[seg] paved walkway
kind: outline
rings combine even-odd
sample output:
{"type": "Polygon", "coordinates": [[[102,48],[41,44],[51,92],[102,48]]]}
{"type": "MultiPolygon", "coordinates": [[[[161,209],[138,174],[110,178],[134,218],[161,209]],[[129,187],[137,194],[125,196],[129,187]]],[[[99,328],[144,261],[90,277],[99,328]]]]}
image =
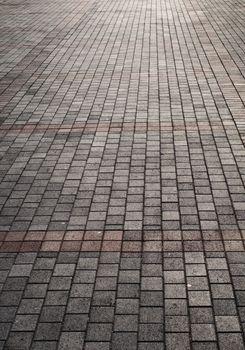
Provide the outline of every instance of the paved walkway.
{"type": "Polygon", "coordinates": [[[245,6],[242,0],[2,0],[0,4],[0,156],[0,350],[244,350],[245,310],[245,149],[245,79],[245,6]]]}

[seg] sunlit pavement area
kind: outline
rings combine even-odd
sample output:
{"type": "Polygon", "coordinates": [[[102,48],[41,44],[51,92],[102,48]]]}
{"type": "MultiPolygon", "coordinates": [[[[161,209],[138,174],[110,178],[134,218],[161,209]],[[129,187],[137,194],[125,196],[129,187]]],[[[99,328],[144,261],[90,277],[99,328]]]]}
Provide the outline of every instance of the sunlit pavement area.
{"type": "Polygon", "coordinates": [[[245,323],[245,149],[245,79],[245,3],[240,0],[52,0],[3,0],[0,4],[0,180],[0,350],[243,350],[245,323]]]}

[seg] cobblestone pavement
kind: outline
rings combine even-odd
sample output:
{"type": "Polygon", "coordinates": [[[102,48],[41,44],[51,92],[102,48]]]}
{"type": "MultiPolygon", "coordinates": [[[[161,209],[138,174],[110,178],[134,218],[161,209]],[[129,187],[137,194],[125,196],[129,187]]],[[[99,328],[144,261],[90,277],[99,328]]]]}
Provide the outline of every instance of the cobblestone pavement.
{"type": "Polygon", "coordinates": [[[240,0],[52,0],[2,0],[0,4],[0,251],[0,349],[17,350],[244,350],[245,310],[245,151],[245,79],[245,3],[240,0]]]}

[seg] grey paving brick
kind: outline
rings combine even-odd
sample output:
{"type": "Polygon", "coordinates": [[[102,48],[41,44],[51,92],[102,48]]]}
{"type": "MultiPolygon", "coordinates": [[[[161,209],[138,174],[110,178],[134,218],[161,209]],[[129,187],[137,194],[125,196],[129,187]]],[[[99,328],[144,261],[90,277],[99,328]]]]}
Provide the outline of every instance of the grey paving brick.
{"type": "Polygon", "coordinates": [[[89,311],[91,300],[88,298],[69,298],[67,306],[67,312],[70,313],[88,313],[89,311]]]}
{"type": "Polygon", "coordinates": [[[189,326],[188,317],[186,316],[179,316],[175,315],[177,316],[166,316],[165,319],[165,331],[168,332],[188,332],[189,330],[189,326]]]}
{"type": "Polygon", "coordinates": [[[72,277],[52,277],[49,284],[48,289],[51,290],[69,290],[71,287],[72,277]]]}
{"type": "Polygon", "coordinates": [[[120,332],[128,332],[132,331],[136,332],[137,330],[138,325],[137,324],[138,319],[136,315],[117,315],[115,316],[114,325],[114,330],[120,332]]]}
{"type": "Polygon", "coordinates": [[[6,340],[8,336],[8,334],[11,328],[11,323],[0,323],[0,339],[2,340],[6,340]]]}
{"type": "Polygon", "coordinates": [[[229,332],[231,333],[219,333],[218,336],[218,341],[220,348],[225,349],[223,350],[234,349],[242,350],[244,349],[244,345],[242,335],[239,333],[233,333],[229,332]]]}
{"type": "Polygon", "coordinates": [[[165,315],[187,315],[188,311],[187,306],[187,301],[184,299],[165,299],[165,315]]]}
{"type": "Polygon", "coordinates": [[[0,306],[18,306],[19,303],[21,299],[22,293],[18,291],[3,291],[0,296],[0,306]]]}
{"type": "Polygon", "coordinates": [[[67,304],[68,295],[68,291],[48,291],[46,297],[45,301],[45,305],[65,305],[67,304]]]}
{"type": "Polygon", "coordinates": [[[215,329],[213,324],[206,324],[202,323],[204,324],[192,324],[191,327],[192,340],[195,341],[215,341],[216,339],[215,329]]]}
{"type": "Polygon", "coordinates": [[[5,282],[3,286],[3,290],[10,291],[22,291],[25,289],[27,281],[27,277],[8,277],[5,282]]]}
{"type": "Polygon", "coordinates": [[[31,349],[34,350],[40,350],[44,348],[49,350],[53,350],[57,348],[57,342],[55,341],[34,341],[32,344],[32,345],[31,349]]]}
{"type": "Polygon", "coordinates": [[[137,299],[131,299],[121,298],[117,298],[116,303],[116,313],[119,314],[138,314],[139,310],[139,300],[137,299]]]}
{"type": "Polygon", "coordinates": [[[190,341],[190,337],[188,333],[166,333],[166,349],[173,350],[187,350],[191,349],[190,341]]]}
{"type": "Polygon", "coordinates": [[[159,349],[163,350],[165,347],[164,343],[162,342],[141,342],[139,343],[138,344],[138,349],[143,350],[151,350],[149,349],[156,350],[161,350],[159,349]]]}
{"type": "Polygon", "coordinates": [[[14,322],[12,327],[12,331],[33,331],[35,330],[38,319],[38,315],[33,314],[31,315],[17,315],[14,322]]]}
{"type": "Polygon", "coordinates": [[[213,315],[213,311],[211,307],[205,307],[201,306],[203,307],[191,307],[190,310],[190,316],[191,322],[195,324],[210,323],[214,323],[213,315]]]}
{"type": "Polygon", "coordinates": [[[159,323],[163,322],[163,308],[159,307],[141,307],[140,310],[140,322],[143,323],[159,323]]]}
{"type": "Polygon", "coordinates": [[[222,299],[218,300],[214,299],[213,302],[214,311],[215,315],[236,315],[237,311],[236,310],[236,305],[234,300],[222,299]]]}
{"type": "Polygon", "coordinates": [[[114,315],[114,309],[113,307],[109,307],[97,306],[98,307],[93,307],[91,308],[90,317],[90,321],[93,322],[99,322],[104,323],[102,322],[109,323],[113,323],[114,315]]]}
{"type": "Polygon", "coordinates": [[[88,315],[80,314],[67,314],[63,322],[63,330],[66,331],[85,331],[86,329],[87,324],[88,320],[88,315]]]}
{"type": "Polygon", "coordinates": [[[177,271],[164,271],[164,282],[166,283],[170,283],[174,284],[179,283],[183,283],[185,282],[184,277],[184,273],[185,272],[176,270],[177,271]]]}
{"type": "Polygon", "coordinates": [[[115,350],[125,350],[129,348],[133,350],[136,350],[137,348],[137,333],[126,333],[128,332],[116,333],[117,332],[113,333],[112,342],[112,349],[115,350]]]}
{"type": "Polygon", "coordinates": [[[95,341],[110,341],[112,333],[112,324],[106,323],[89,323],[88,325],[86,337],[86,340],[95,341]]]}
{"type": "Polygon", "coordinates": [[[240,331],[240,327],[238,317],[236,316],[215,316],[215,321],[217,328],[218,332],[238,332],[240,331]]]}
{"type": "Polygon", "coordinates": [[[168,298],[177,299],[186,298],[186,288],[184,284],[166,284],[165,289],[165,297],[168,298]]]}
{"type": "Polygon", "coordinates": [[[4,346],[11,349],[12,348],[29,349],[32,341],[33,335],[33,333],[31,332],[11,332],[4,346]]]}
{"type": "Polygon", "coordinates": [[[211,304],[210,295],[209,291],[189,291],[188,294],[189,302],[190,306],[210,306],[211,304]]]}
{"type": "MultiPolygon", "coordinates": [[[[121,298],[139,298],[140,292],[139,284],[118,284],[117,287],[118,297],[121,298]]],[[[143,292],[142,293],[143,295],[143,292]]]]}
{"type": "Polygon", "coordinates": [[[48,270],[32,270],[29,280],[30,283],[49,283],[52,273],[52,271],[48,270]]]}
{"type": "Polygon", "coordinates": [[[59,338],[61,327],[61,323],[39,323],[35,334],[35,340],[58,340],[59,338]]]}
{"type": "Polygon", "coordinates": [[[46,294],[48,285],[46,284],[28,284],[25,290],[24,297],[27,298],[44,298],[46,294]]]}
{"type": "Polygon", "coordinates": [[[13,307],[7,306],[5,307],[0,307],[0,322],[12,322],[14,320],[16,312],[17,312],[17,307],[13,307]]]}
{"type": "Polygon", "coordinates": [[[56,276],[72,276],[74,272],[75,269],[75,265],[73,264],[56,264],[53,275],[56,276]]]}
{"type": "Polygon", "coordinates": [[[83,347],[84,339],[84,333],[80,332],[62,332],[60,337],[58,349],[61,350],[65,349],[69,349],[71,348],[75,350],[79,350],[83,347]]]}
{"type": "Polygon", "coordinates": [[[53,322],[62,322],[65,312],[65,307],[63,306],[44,306],[41,311],[39,321],[42,322],[48,323],[53,322]]]}
{"type": "Polygon", "coordinates": [[[110,343],[108,342],[86,342],[85,347],[86,350],[99,350],[97,349],[104,350],[109,350],[110,348],[110,343]]]}
{"type": "Polygon", "coordinates": [[[140,324],[139,327],[139,340],[142,341],[162,341],[163,339],[163,328],[162,324],[140,324]]]}
{"type": "Polygon", "coordinates": [[[216,342],[193,342],[192,345],[194,350],[217,350],[218,348],[218,346],[216,342]]]}

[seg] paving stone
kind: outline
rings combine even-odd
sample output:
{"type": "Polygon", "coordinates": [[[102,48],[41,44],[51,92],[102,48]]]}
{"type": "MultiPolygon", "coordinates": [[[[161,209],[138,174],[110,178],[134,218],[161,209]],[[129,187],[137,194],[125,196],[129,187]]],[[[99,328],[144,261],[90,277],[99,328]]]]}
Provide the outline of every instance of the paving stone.
{"type": "Polygon", "coordinates": [[[31,348],[33,350],[40,350],[44,348],[49,350],[53,350],[57,348],[57,342],[53,341],[34,341],[31,348]]]}
{"type": "Polygon", "coordinates": [[[18,291],[3,291],[0,296],[0,306],[18,306],[21,299],[22,293],[18,291]]]}
{"type": "Polygon", "coordinates": [[[45,307],[44,305],[41,312],[39,321],[42,322],[48,323],[53,322],[62,322],[65,312],[65,307],[63,306],[49,306],[45,307]]]}
{"type": "Polygon", "coordinates": [[[218,346],[216,342],[193,342],[192,345],[194,350],[217,350],[218,348],[218,346]]]}
{"type": "Polygon", "coordinates": [[[87,331],[86,340],[99,341],[110,341],[112,333],[112,324],[100,323],[89,323],[88,326],[87,331]]]}
{"type": "Polygon", "coordinates": [[[233,289],[231,284],[211,284],[211,289],[212,297],[215,299],[230,299],[234,298],[234,296],[233,289]]]}
{"type": "Polygon", "coordinates": [[[78,269],[91,270],[95,270],[97,268],[98,262],[98,260],[99,259],[90,257],[92,258],[80,257],[82,258],[79,258],[77,266],[78,269]]]}
{"type": "Polygon", "coordinates": [[[139,340],[142,341],[162,341],[163,339],[163,329],[162,324],[140,324],[139,327],[139,340]]]}
{"type": "Polygon", "coordinates": [[[71,349],[78,350],[82,348],[83,347],[84,339],[84,333],[80,332],[62,332],[60,337],[58,349],[60,350],[67,349],[71,349]]]}
{"type": "Polygon", "coordinates": [[[15,264],[19,265],[17,264],[32,264],[34,263],[37,256],[37,253],[27,252],[29,253],[19,253],[16,258],[15,263],[15,264]]]}
{"type": "Polygon", "coordinates": [[[191,307],[190,310],[190,315],[191,323],[199,324],[200,323],[214,323],[213,315],[213,311],[211,307],[191,307]]]}
{"type": "Polygon", "coordinates": [[[219,299],[215,300],[213,300],[214,311],[215,315],[219,315],[219,316],[223,315],[226,316],[231,315],[235,315],[237,314],[235,301],[231,299],[232,300],[226,299],[217,300],[219,299]]]}
{"type": "Polygon", "coordinates": [[[58,340],[59,338],[61,328],[61,324],[59,323],[39,323],[37,327],[37,328],[35,336],[35,340],[58,340]]]}
{"type": "Polygon", "coordinates": [[[114,318],[114,308],[112,307],[107,307],[100,306],[96,307],[92,307],[90,313],[90,321],[93,322],[99,322],[104,323],[102,322],[108,323],[112,323],[114,318]]]}
{"type": "Polygon", "coordinates": [[[179,270],[175,271],[164,271],[164,282],[167,283],[172,283],[174,284],[179,283],[183,283],[185,282],[184,273],[183,271],[178,271],[179,270]]]}
{"type": "Polygon", "coordinates": [[[11,328],[11,323],[0,323],[0,339],[2,340],[6,340],[8,336],[8,334],[11,328]]]}
{"type": "Polygon", "coordinates": [[[208,277],[187,277],[187,287],[189,291],[194,290],[209,290],[209,282],[207,278],[208,277]]]}
{"type": "Polygon", "coordinates": [[[157,307],[141,307],[140,310],[140,322],[143,323],[159,323],[163,322],[163,308],[157,307]]]}
{"type": "Polygon", "coordinates": [[[145,291],[141,292],[141,296],[140,301],[141,306],[162,306],[163,304],[163,299],[162,292],[154,291],[153,292],[149,291],[143,292],[145,291]]]}
{"type": "Polygon", "coordinates": [[[46,294],[48,285],[46,284],[28,284],[25,290],[24,297],[27,298],[44,298],[46,294]]]}
{"type": "Polygon", "coordinates": [[[85,347],[86,350],[109,350],[110,348],[110,343],[108,342],[86,342],[85,347]]]}
{"type": "Polygon", "coordinates": [[[95,275],[96,277],[95,271],[77,271],[75,274],[74,278],[74,282],[77,283],[94,283],[95,281],[95,275]]]}
{"type": "Polygon", "coordinates": [[[164,347],[164,343],[158,342],[140,342],[142,343],[138,343],[138,349],[141,350],[151,350],[149,349],[156,350],[162,350],[166,347],[164,347]]]}
{"type": "Polygon", "coordinates": [[[127,332],[132,331],[136,332],[137,330],[138,324],[137,326],[138,317],[135,315],[117,315],[115,316],[114,325],[114,330],[120,332],[127,332]]]}
{"type": "Polygon", "coordinates": [[[74,272],[75,269],[75,265],[73,264],[56,264],[53,275],[56,276],[72,276],[74,272]]]}
{"type": "Polygon", "coordinates": [[[244,349],[244,345],[242,335],[239,333],[234,333],[228,332],[230,333],[219,333],[218,336],[218,341],[220,348],[221,348],[225,350],[232,349],[232,348],[240,350],[244,349]]]}
{"type": "Polygon", "coordinates": [[[14,320],[16,312],[17,312],[17,307],[13,307],[7,306],[5,307],[0,307],[0,322],[12,322],[14,320]]]}
{"type": "Polygon", "coordinates": [[[165,299],[165,315],[187,315],[188,311],[187,306],[187,301],[184,299],[165,299]]]}
{"type": "Polygon", "coordinates": [[[51,257],[44,257],[46,258],[39,257],[41,258],[37,258],[35,263],[34,265],[34,269],[49,270],[53,270],[55,263],[56,259],[51,257]]]}
{"type": "Polygon", "coordinates": [[[166,349],[173,350],[190,350],[191,348],[190,341],[190,337],[188,333],[166,333],[165,338],[166,336],[166,349]]]}
{"type": "Polygon", "coordinates": [[[70,277],[52,277],[50,281],[48,289],[51,290],[69,290],[71,286],[72,278],[70,277]]]}
{"type": "Polygon", "coordinates": [[[215,341],[216,339],[215,329],[213,324],[206,324],[202,323],[204,324],[192,324],[191,327],[192,340],[195,341],[215,341]]]}
{"type": "Polygon", "coordinates": [[[141,282],[141,289],[144,290],[162,290],[162,278],[154,277],[142,277],[141,282]]]}
{"type": "Polygon", "coordinates": [[[88,298],[69,298],[67,308],[67,312],[70,313],[88,313],[89,311],[91,300],[88,298]]]}
{"type": "Polygon", "coordinates": [[[178,299],[179,298],[186,298],[186,288],[184,284],[166,284],[165,289],[165,297],[168,298],[178,299]]]}
{"type": "Polygon", "coordinates": [[[36,315],[17,315],[14,322],[12,329],[14,331],[33,331],[35,330],[38,319],[38,316],[36,315]]]}
{"type": "Polygon", "coordinates": [[[168,332],[188,332],[189,330],[188,317],[186,316],[166,316],[165,319],[165,331],[168,332]]]}
{"type": "Polygon", "coordinates": [[[67,303],[68,295],[68,291],[48,291],[46,297],[45,301],[45,305],[66,305],[67,303]]]}
{"type": "Polygon", "coordinates": [[[27,281],[27,277],[11,277],[7,278],[4,284],[3,289],[3,290],[16,291],[23,291],[25,289],[27,281]]]}
{"type": "Polygon", "coordinates": [[[67,314],[65,317],[63,324],[63,330],[66,331],[85,331],[86,329],[87,324],[88,320],[88,316],[86,315],[80,314],[67,314]]]}
{"type": "Polygon", "coordinates": [[[33,333],[31,332],[11,332],[4,346],[11,349],[12,348],[29,349],[32,341],[33,335],[33,333]]]}
{"type": "Polygon", "coordinates": [[[139,300],[137,299],[129,299],[117,298],[116,303],[116,313],[119,314],[138,314],[139,310],[139,300]]]}
{"type": "MultiPolygon", "coordinates": [[[[121,298],[139,298],[140,292],[139,288],[139,284],[119,284],[117,285],[118,297],[121,298]]],[[[143,295],[143,292],[142,293],[143,295]]]]}
{"type": "Polygon", "coordinates": [[[190,291],[188,292],[189,302],[190,306],[209,306],[211,305],[210,294],[208,291],[190,291]]]}
{"type": "Polygon", "coordinates": [[[52,271],[46,270],[33,270],[31,273],[29,280],[30,283],[49,283],[52,273],[52,271]]]}
{"type": "Polygon", "coordinates": [[[239,321],[237,316],[215,316],[215,321],[217,328],[218,332],[239,332],[240,330],[239,321]]]}
{"type": "Polygon", "coordinates": [[[112,341],[112,349],[115,350],[125,350],[131,348],[129,349],[136,350],[137,348],[137,333],[130,332],[130,333],[125,332],[119,333],[114,332],[113,334],[112,341]]]}

